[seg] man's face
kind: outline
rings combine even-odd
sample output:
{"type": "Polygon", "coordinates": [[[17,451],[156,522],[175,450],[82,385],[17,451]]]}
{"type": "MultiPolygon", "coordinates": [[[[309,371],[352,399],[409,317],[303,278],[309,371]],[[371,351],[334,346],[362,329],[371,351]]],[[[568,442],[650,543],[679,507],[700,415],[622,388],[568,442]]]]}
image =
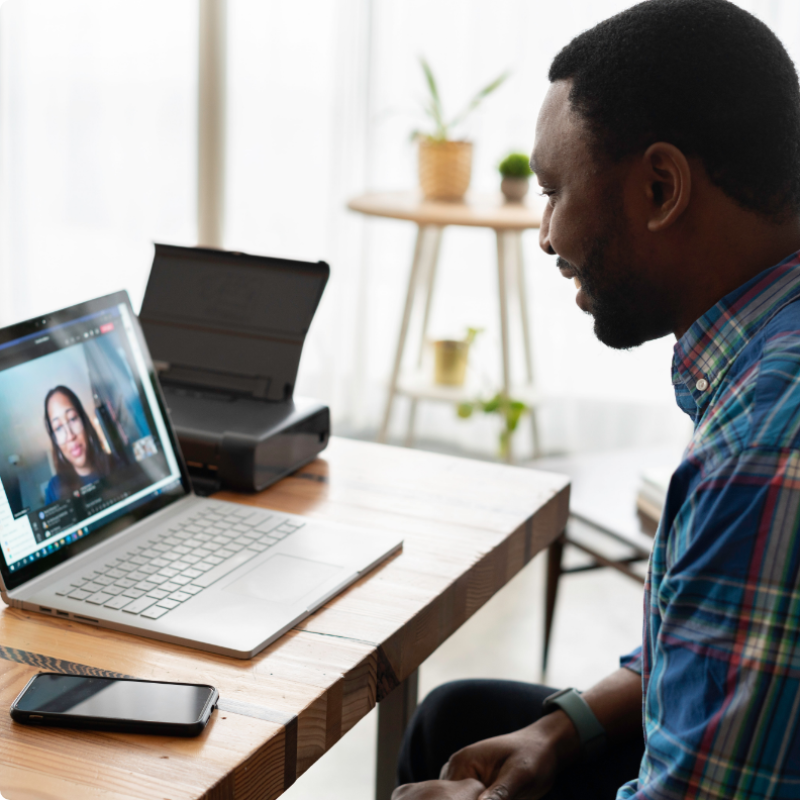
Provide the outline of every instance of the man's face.
{"type": "Polygon", "coordinates": [[[559,81],[552,84],[541,110],[537,124],[536,143],[532,163],[542,190],[548,199],[540,232],[540,245],[547,252],[558,256],[556,264],[564,277],[575,279],[580,286],[576,298],[577,305],[585,312],[593,316],[595,333],[600,341],[614,348],[629,348],[672,331],[663,301],[650,273],[649,261],[637,234],[637,227],[626,212],[625,179],[631,165],[625,161],[615,164],[597,158],[590,147],[591,134],[578,114],[573,111],[568,98],[570,82],[559,81]]]}

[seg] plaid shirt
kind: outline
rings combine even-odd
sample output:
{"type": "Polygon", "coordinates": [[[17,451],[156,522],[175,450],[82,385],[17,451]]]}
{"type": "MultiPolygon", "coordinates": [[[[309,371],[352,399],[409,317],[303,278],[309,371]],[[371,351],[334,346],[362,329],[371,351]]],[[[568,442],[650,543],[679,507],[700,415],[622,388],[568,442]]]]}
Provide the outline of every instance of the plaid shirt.
{"type": "Polygon", "coordinates": [[[670,484],[662,519],[655,540],[646,583],[643,646],[621,660],[621,664],[643,675],[643,719],[646,747],[638,778],[619,789],[618,799],[739,798],[800,798],[800,306],[800,252],[733,291],[696,322],[674,347],[673,378],[678,405],[695,420],[694,436],[670,484]]]}

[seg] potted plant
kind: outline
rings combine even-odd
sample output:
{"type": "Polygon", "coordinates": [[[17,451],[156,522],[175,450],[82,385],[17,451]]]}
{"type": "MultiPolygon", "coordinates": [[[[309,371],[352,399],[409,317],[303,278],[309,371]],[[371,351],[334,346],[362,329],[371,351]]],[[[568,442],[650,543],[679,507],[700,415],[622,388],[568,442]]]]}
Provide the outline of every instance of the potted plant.
{"type": "Polygon", "coordinates": [[[446,117],[436,81],[430,66],[425,59],[420,60],[430,97],[422,107],[433,126],[428,132],[415,131],[411,137],[419,141],[419,177],[421,188],[426,199],[457,201],[462,199],[470,183],[472,159],[472,143],[464,140],[452,140],[452,133],[480,104],[486,97],[497,89],[507,78],[508,73],[504,73],[479,91],[461,112],[450,118],[446,117]]]}
{"type": "Polygon", "coordinates": [[[434,363],[435,369],[434,380],[436,384],[454,386],[462,386],[465,381],[469,350],[476,337],[482,329],[468,327],[466,337],[462,340],[437,340],[433,342],[434,350],[434,363]]]}
{"type": "Polygon", "coordinates": [[[524,402],[507,397],[501,393],[497,393],[494,397],[487,401],[478,400],[460,403],[457,408],[458,416],[465,419],[470,417],[476,410],[488,414],[496,413],[500,415],[504,423],[499,436],[499,454],[502,459],[508,456],[511,440],[518,426],[519,421],[523,415],[530,410],[524,402]]]}
{"type": "Polygon", "coordinates": [[[529,190],[529,177],[534,174],[529,165],[529,157],[522,153],[511,153],[503,159],[498,168],[502,177],[501,190],[507,201],[512,202],[521,202],[529,190]]]}

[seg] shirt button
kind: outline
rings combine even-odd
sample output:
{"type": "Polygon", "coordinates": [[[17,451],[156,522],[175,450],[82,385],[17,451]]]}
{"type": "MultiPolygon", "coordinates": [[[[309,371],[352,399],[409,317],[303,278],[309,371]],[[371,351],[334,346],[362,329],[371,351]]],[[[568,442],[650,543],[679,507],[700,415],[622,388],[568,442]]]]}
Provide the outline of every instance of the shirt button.
{"type": "Polygon", "coordinates": [[[696,383],[696,389],[703,392],[708,388],[709,384],[707,380],[701,377],[696,383]]]}

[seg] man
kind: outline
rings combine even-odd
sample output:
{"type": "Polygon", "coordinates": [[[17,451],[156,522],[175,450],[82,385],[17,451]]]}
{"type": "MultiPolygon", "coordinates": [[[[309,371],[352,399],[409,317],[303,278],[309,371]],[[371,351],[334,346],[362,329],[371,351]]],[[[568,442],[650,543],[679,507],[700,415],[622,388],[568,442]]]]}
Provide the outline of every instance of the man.
{"type": "MultiPolygon", "coordinates": [[[[506,800],[513,797],[638,798],[800,798],[800,231],[800,92],[794,66],[777,38],[755,18],[726,0],[648,0],[578,36],[555,59],[550,70],[551,86],[539,116],[532,164],[548,201],[539,239],[564,276],[577,281],[577,306],[594,317],[596,336],[610,347],[629,348],[672,332],[677,339],[672,373],[678,405],[695,421],[694,437],[672,480],[649,567],[642,648],[622,660],[622,668],[581,696],[572,690],[543,704],[552,689],[505,682],[461,682],[440,688],[421,705],[405,738],[394,800],[506,800]]],[[[635,374],[611,378],[635,382],[635,374]]]]}

